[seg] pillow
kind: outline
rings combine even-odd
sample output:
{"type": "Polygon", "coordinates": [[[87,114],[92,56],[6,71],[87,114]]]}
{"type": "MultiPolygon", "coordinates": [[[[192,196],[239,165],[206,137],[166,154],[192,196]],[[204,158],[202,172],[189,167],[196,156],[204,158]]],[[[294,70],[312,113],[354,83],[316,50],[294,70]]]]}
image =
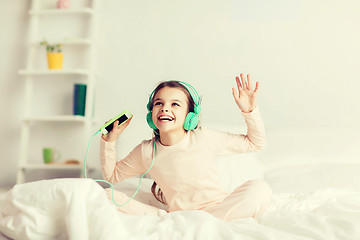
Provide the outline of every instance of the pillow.
{"type": "Polygon", "coordinates": [[[271,185],[274,193],[289,192],[306,193],[321,189],[330,188],[346,189],[351,190],[360,191],[360,176],[359,178],[360,167],[360,163],[321,163],[319,164],[314,164],[296,165],[279,167],[275,169],[265,172],[264,177],[267,182],[271,185]]]}

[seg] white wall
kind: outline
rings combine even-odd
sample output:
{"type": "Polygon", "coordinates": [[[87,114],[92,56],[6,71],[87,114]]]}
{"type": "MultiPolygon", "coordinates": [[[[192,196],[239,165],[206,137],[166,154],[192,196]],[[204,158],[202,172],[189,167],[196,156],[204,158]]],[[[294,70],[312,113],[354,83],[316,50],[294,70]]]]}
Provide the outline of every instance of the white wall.
{"type": "Polygon", "coordinates": [[[25,47],[24,42],[26,35],[27,16],[26,13],[29,6],[28,1],[14,0],[16,1],[0,1],[0,10],[1,22],[0,20],[1,35],[0,39],[1,43],[0,66],[0,107],[1,111],[0,126],[1,130],[0,139],[0,151],[1,155],[0,164],[0,186],[9,186],[15,183],[16,179],[16,165],[19,158],[19,150],[22,109],[24,104],[23,100],[24,88],[24,83],[17,73],[18,69],[23,68],[25,63],[25,47]]]}
{"type": "MultiPolygon", "coordinates": [[[[99,21],[99,75],[95,111],[101,123],[124,109],[129,109],[135,114],[134,120],[122,139],[127,142],[124,149],[134,145],[142,138],[138,133],[143,132],[149,137],[151,133],[145,123],[146,105],[149,94],[160,80],[177,79],[192,83],[203,97],[203,111],[202,118],[204,123],[243,124],[240,114],[232,98],[231,87],[235,86],[234,77],[242,72],[252,74],[253,80],[260,82],[259,104],[267,129],[271,133],[286,129],[295,129],[305,135],[318,128],[351,133],[352,137],[359,133],[360,111],[359,104],[360,74],[360,34],[357,29],[360,22],[360,2],[353,0],[338,1],[334,0],[254,0],[250,1],[194,0],[171,1],[161,0],[148,1],[144,0],[132,1],[104,0],[101,5],[99,21]]],[[[19,155],[19,141],[24,88],[22,78],[17,75],[17,70],[25,67],[24,56],[28,1],[0,1],[0,12],[3,19],[0,23],[2,31],[1,38],[3,49],[0,59],[1,90],[0,101],[2,112],[1,124],[2,132],[1,138],[0,185],[11,185],[15,183],[16,165],[19,155]]],[[[270,142],[268,148],[282,151],[281,144],[293,138],[292,133],[287,136],[270,142]]],[[[321,147],[313,151],[341,151],[325,141],[318,143],[321,147]]],[[[91,157],[96,160],[98,144],[94,142],[91,157]]],[[[309,143],[293,141],[293,144],[304,144],[306,150],[309,143]]],[[[336,138],[337,134],[331,134],[331,138],[336,138]]]]}

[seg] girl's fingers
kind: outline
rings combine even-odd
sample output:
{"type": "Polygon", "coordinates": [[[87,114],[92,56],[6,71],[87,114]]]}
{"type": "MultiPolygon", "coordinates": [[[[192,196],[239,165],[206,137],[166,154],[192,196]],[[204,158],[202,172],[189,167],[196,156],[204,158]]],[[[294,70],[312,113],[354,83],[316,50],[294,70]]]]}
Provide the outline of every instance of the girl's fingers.
{"type": "Polygon", "coordinates": [[[232,88],[232,93],[235,100],[237,100],[239,97],[237,93],[236,94],[236,89],[234,88],[232,88]]]}
{"type": "Polygon", "coordinates": [[[254,89],[252,87],[251,77],[250,74],[247,75],[248,89],[250,90],[254,89]]]}
{"type": "Polygon", "coordinates": [[[240,91],[242,88],[239,77],[237,75],[236,77],[236,81],[239,92],[240,92],[240,91]]]}
{"type": "Polygon", "coordinates": [[[241,82],[239,77],[237,77],[237,82],[238,92],[238,96],[239,98],[241,94],[242,96],[242,92],[246,89],[244,89],[244,84],[243,86],[242,80],[241,82]]]}
{"type": "MultiPolygon", "coordinates": [[[[240,96],[242,94],[240,93],[244,90],[248,90],[252,91],[253,87],[251,77],[250,73],[249,75],[248,73],[246,77],[245,76],[242,72],[240,75],[240,79],[237,75],[236,77],[236,81],[239,93],[240,96]],[[241,77],[241,82],[240,80],[241,77]]],[[[256,86],[255,87],[254,92],[257,92],[259,89],[259,82],[256,82],[256,86]]],[[[234,95],[234,90],[236,89],[233,89],[233,93],[234,95]]]]}
{"type": "Polygon", "coordinates": [[[117,119],[113,124],[113,128],[119,127],[118,126],[119,121],[117,119]]]}
{"type": "Polygon", "coordinates": [[[256,84],[254,92],[257,92],[259,89],[259,82],[256,82],[256,84]]]}
{"type": "Polygon", "coordinates": [[[240,74],[242,86],[244,90],[247,89],[246,80],[243,73],[240,74]]]}

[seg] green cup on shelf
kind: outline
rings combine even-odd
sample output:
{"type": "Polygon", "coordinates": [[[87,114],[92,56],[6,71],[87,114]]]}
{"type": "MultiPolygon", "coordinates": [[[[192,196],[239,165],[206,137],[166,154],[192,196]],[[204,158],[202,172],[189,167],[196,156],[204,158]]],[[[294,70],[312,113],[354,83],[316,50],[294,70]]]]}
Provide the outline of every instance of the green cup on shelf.
{"type": "Polygon", "coordinates": [[[44,163],[48,164],[49,163],[57,161],[60,159],[60,152],[57,150],[53,148],[43,148],[43,157],[44,163]]]}

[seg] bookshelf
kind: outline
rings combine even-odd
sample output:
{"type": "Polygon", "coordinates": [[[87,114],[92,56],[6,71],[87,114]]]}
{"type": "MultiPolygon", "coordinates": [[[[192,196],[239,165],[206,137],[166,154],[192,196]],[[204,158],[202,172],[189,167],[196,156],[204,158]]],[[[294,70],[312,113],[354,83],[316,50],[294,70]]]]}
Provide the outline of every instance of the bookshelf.
{"type": "MultiPolygon", "coordinates": [[[[23,123],[21,127],[20,154],[17,172],[17,184],[27,182],[26,173],[31,170],[44,171],[50,170],[53,171],[76,171],[79,177],[84,176],[83,160],[85,156],[86,146],[92,134],[92,124],[96,122],[93,116],[96,75],[96,55],[97,51],[96,34],[97,13],[99,0],[83,1],[84,5],[78,4],[80,1],[73,2],[79,5],[66,9],[59,9],[51,5],[49,1],[43,0],[32,0],[30,8],[28,12],[29,24],[29,29],[28,41],[24,43],[27,45],[27,50],[26,67],[18,72],[23,78],[25,91],[24,100],[23,123]],[[81,140],[67,145],[76,145],[84,153],[77,156],[81,164],[44,164],[41,153],[34,157],[31,153],[32,148],[29,143],[33,142],[32,129],[35,125],[39,128],[44,125],[55,130],[60,124],[63,128],[67,126],[70,127],[75,125],[79,132],[73,134],[79,134],[81,140]],[[36,92],[36,85],[46,80],[46,84],[53,84],[53,90],[59,87],[59,79],[61,79],[62,84],[73,85],[74,78],[86,85],[85,115],[77,115],[57,113],[58,114],[36,113],[33,108],[34,97],[43,94],[40,92],[36,92]],[[45,53],[44,46],[40,46],[40,42],[48,35],[57,42],[61,42],[63,48],[80,49],[87,54],[85,58],[87,63],[81,66],[75,64],[64,66],[63,69],[51,70],[38,63],[45,60],[45,53]],[[72,26],[68,27],[62,25],[64,21],[73,21],[76,27],[76,21],[82,22],[78,28],[69,33],[70,36],[65,36],[59,37],[61,33],[54,33],[52,28],[45,29],[46,24],[65,31],[70,30],[72,26]]],[[[52,104],[45,100],[40,104],[52,104]]],[[[43,146],[37,146],[40,153],[43,146]]],[[[86,167],[91,170],[91,165],[86,167]]]]}

